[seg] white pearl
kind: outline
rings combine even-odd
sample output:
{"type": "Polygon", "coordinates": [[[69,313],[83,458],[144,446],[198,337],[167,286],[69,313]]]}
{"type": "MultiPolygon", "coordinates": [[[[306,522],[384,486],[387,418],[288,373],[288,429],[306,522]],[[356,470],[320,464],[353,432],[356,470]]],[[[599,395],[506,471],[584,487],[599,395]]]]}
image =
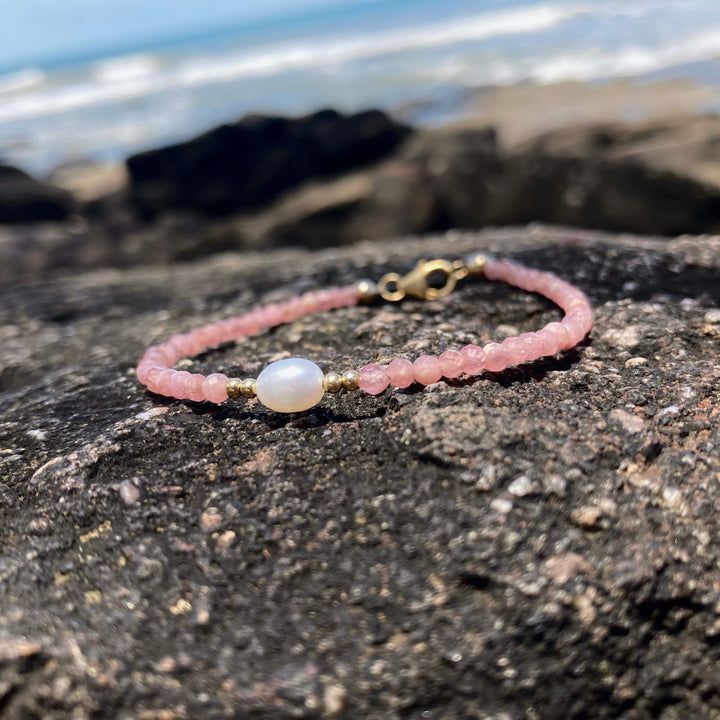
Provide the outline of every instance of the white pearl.
{"type": "Polygon", "coordinates": [[[289,358],[272,363],[263,370],[259,375],[256,382],[256,390],[257,398],[267,407],[278,412],[288,413],[304,411],[318,404],[324,395],[322,370],[315,364],[306,359],[300,358],[289,358]]]}

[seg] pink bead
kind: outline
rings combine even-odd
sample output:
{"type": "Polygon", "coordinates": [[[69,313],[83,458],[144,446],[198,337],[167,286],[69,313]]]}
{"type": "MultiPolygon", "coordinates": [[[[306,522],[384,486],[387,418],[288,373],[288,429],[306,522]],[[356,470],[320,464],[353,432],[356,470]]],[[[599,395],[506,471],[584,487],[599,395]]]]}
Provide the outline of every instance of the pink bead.
{"type": "Polygon", "coordinates": [[[511,364],[517,365],[523,363],[526,359],[526,352],[525,343],[518,337],[511,337],[504,340],[501,344],[510,359],[511,364]]]}
{"type": "Polygon", "coordinates": [[[462,355],[458,351],[450,349],[440,354],[439,359],[441,365],[442,375],[447,378],[455,378],[461,375],[464,371],[462,355]]]}
{"type": "Polygon", "coordinates": [[[228,399],[227,388],[228,377],[220,373],[213,373],[205,378],[203,384],[203,392],[206,399],[214,403],[221,403],[228,399]]]}
{"type": "Polygon", "coordinates": [[[193,356],[201,352],[205,347],[204,340],[200,329],[190,331],[187,335],[187,343],[188,355],[193,356]]]}
{"type": "Polygon", "coordinates": [[[192,374],[186,383],[187,398],[192,401],[199,402],[205,399],[203,388],[203,384],[205,377],[201,374],[192,374]]]}
{"type": "Polygon", "coordinates": [[[563,323],[572,321],[573,323],[577,323],[578,327],[582,332],[583,337],[589,332],[592,326],[592,312],[589,306],[585,305],[580,305],[572,308],[563,320],[563,323]]]}
{"type": "Polygon", "coordinates": [[[551,322],[543,328],[543,331],[551,333],[556,337],[557,346],[557,350],[564,349],[568,341],[568,336],[564,326],[558,322],[551,322]]]}
{"type": "Polygon", "coordinates": [[[442,376],[442,367],[440,361],[437,357],[429,355],[422,355],[415,360],[413,364],[415,378],[421,385],[428,385],[439,381],[442,376]]]}
{"type": "Polygon", "coordinates": [[[301,317],[305,312],[302,299],[298,297],[284,303],[284,322],[290,322],[301,317]]]}
{"type": "Polygon", "coordinates": [[[386,369],[376,364],[369,364],[360,369],[358,383],[360,388],[369,394],[376,395],[382,393],[387,387],[390,381],[386,369]]]}
{"type": "Polygon", "coordinates": [[[160,348],[152,348],[146,352],[143,358],[144,361],[152,362],[155,366],[159,366],[165,368],[169,366],[167,354],[160,348]]]}
{"type": "Polygon", "coordinates": [[[176,371],[171,369],[164,369],[159,375],[155,385],[155,392],[162,395],[167,396],[171,396],[169,385],[172,378],[176,373],[176,371]]]}
{"type": "Polygon", "coordinates": [[[547,357],[555,355],[559,349],[559,342],[557,334],[551,330],[547,330],[547,328],[543,328],[537,332],[537,335],[540,340],[542,352],[541,357],[547,357]]]}
{"type": "Polygon", "coordinates": [[[485,354],[482,348],[473,344],[467,344],[460,351],[463,361],[463,366],[464,372],[470,375],[474,375],[478,374],[485,368],[486,358],[485,354]]]}
{"type": "Polygon", "coordinates": [[[271,304],[266,307],[266,313],[267,323],[268,327],[276,326],[282,323],[283,315],[283,311],[282,307],[278,304],[271,304]]]}
{"type": "Polygon", "coordinates": [[[387,368],[387,375],[391,384],[399,388],[405,388],[412,384],[414,377],[413,363],[406,359],[402,358],[394,358],[389,364],[387,368]]]}
{"type": "Polygon", "coordinates": [[[166,366],[169,367],[173,365],[178,360],[180,356],[177,350],[169,343],[165,343],[159,347],[162,354],[166,361],[166,366]]]}
{"type": "Polygon", "coordinates": [[[340,307],[351,307],[357,305],[359,301],[357,287],[354,285],[343,288],[339,288],[340,292],[339,297],[340,307]]]}
{"type": "Polygon", "coordinates": [[[250,324],[245,315],[241,316],[238,316],[231,319],[231,329],[233,338],[239,338],[247,335],[250,324]]]}
{"type": "Polygon", "coordinates": [[[155,367],[150,369],[146,376],[146,385],[149,391],[155,392],[160,375],[164,370],[166,368],[159,367],[155,367]]]}
{"type": "Polygon", "coordinates": [[[543,346],[541,341],[537,334],[533,332],[529,333],[525,333],[519,336],[519,339],[525,343],[526,356],[526,360],[533,361],[543,356],[543,346]]]}
{"type": "Polygon", "coordinates": [[[506,264],[502,261],[498,261],[488,258],[484,268],[484,275],[489,280],[497,280],[502,279],[501,276],[506,268],[506,264]]]}
{"type": "Polygon", "coordinates": [[[187,382],[191,376],[191,373],[184,371],[177,371],[171,380],[169,386],[171,396],[177,399],[187,399],[188,396],[187,391],[187,382]]]}
{"type": "Polygon", "coordinates": [[[511,359],[505,349],[499,343],[490,343],[483,348],[486,356],[486,369],[492,372],[498,372],[503,370],[511,364],[511,359]]]}
{"type": "Polygon", "coordinates": [[[566,334],[566,341],[560,349],[569,349],[575,346],[583,339],[586,334],[582,326],[582,322],[572,318],[565,318],[561,323],[565,330],[566,334]]]}
{"type": "Polygon", "coordinates": [[[158,367],[156,363],[150,360],[143,359],[138,365],[136,369],[136,376],[139,382],[143,384],[147,384],[147,378],[149,371],[156,367],[158,367]]]}

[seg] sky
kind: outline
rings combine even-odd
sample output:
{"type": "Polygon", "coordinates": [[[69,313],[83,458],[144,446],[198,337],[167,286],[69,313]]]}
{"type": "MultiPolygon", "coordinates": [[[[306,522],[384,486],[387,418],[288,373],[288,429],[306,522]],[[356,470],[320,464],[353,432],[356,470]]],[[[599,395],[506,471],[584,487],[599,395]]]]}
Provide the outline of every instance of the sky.
{"type": "Polygon", "coordinates": [[[239,26],[270,19],[282,14],[288,15],[351,3],[357,4],[358,0],[98,0],[0,0],[0,72],[73,58],[123,52],[152,43],[185,35],[191,36],[230,26],[239,26]]]}

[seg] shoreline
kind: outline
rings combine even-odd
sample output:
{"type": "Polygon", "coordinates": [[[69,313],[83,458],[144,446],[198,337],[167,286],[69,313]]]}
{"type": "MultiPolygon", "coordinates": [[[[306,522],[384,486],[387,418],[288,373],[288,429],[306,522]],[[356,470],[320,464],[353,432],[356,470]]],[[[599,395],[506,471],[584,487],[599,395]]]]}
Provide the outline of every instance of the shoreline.
{"type": "MultiPolygon", "coordinates": [[[[504,146],[511,151],[534,137],[565,128],[598,123],[628,123],[698,116],[720,112],[720,89],[691,79],[677,79],[650,81],[638,77],[589,82],[572,81],[543,85],[527,81],[512,85],[471,88],[444,88],[436,98],[408,103],[385,110],[391,117],[418,129],[477,127],[494,126],[504,146]]],[[[105,161],[79,156],[36,175],[72,190],[84,181],[77,182],[74,176],[88,172],[97,179],[115,177],[109,184],[116,188],[127,158],[105,161]]],[[[180,143],[219,127],[212,124],[199,133],[191,133],[180,143]]],[[[141,152],[158,150],[175,142],[150,147],[141,152]]],[[[306,112],[285,116],[291,118],[303,117],[306,112]]]]}
{"type": "Polygon", "coordinates": [[[58,269],[175,262],[227,251],[253,251],[284,247],[319,248],[461,229],[524,225],[534,223],[660,236],[720,233],[720,116],[703,114],[718,99],[716,90],[683,80],[642,83],[633,79],[598,84],[566,83],[542,87],[530,84],[477,90],[465,97],[467,113],[463,118],[433,127],[412,127],[378,110],[346,115],[330,110],[301,117],[249,116],[233,124],[213,128],[185,142],[140,153],[120,163],[77,162],[61,166],[40,182],[10,169],[0,176],[0,260],[7,258],[5,278],[51,273],[58,269]]]}

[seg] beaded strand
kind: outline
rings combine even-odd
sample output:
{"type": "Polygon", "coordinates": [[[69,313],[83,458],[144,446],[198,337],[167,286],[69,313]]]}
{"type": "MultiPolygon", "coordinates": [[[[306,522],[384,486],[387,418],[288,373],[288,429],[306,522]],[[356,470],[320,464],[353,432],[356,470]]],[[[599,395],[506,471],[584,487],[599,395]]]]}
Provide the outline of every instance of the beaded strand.
{"type": "Polygon", "coordinates": [[[444,378],[456,378],[463,374],[474,376],[484,371],[499,372],[508,367],[552,355],[575,346],[587,335],[593,324],[591,305],[582,291],[551,273],[530,269],[510,261],[496,260],[477,253],[464,261],[421,261],[416,269],[403,278],[391,272],[377,284],[364,280],[356,285],[309,292],[288,301],[263,306],[241,315],[174,336],[164,343],[148,349],[135,370],[138,380],[154,393],[174,398],[221,403],[230,398],[257,396],[267,406],[280,412],[297,412],[315,406],[325,393],[360,389],[376,396],[390,385],[404,389],[414,382],[427,386],[444,378]],[[293,358],[272,363],[256,378],[237,379],[216,372],[207,376],[171,368],[181,358],[194,356],[205,350],[308,315],[354,305],[374,299],[379,294],[386,300],[395,301],[409,295],[431,299],[445,295],[454,288],[457,279],[482,273],[489,280],[502,281],[526,291],[538,293],[558,305],[565,313],[560,322],[552,322],[536,332],[529,332],[481,347],[471,343],[459,349],[449,349],[438,355],[422,355],[414,360],[395,358],[386,365],[371,363],[358,370],[325,373],[308,360],[293,358]],[[429,285],[430,275],[439,269],[445,274],[446,285],[439,289],[429,285]]]}

